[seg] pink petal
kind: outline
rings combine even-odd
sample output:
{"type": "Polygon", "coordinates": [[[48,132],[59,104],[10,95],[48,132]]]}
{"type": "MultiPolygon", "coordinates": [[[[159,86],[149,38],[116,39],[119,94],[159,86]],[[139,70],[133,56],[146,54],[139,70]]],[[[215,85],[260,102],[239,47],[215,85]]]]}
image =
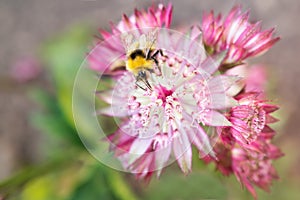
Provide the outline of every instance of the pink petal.
{"type": "Polygon", "coordinates": [[[169,159],[171,154],[171,144],[170,144],[166,145],[166,146],[156,150],[155,152],[156,156],[156,169],[158,170],[157,172],[157,176],[160,176],[162,170],[165,166],[165,165],[169,159]]]}
{"type": "Polygon", "coordinates": [[[153,139],[151,138],[136,138],[132,144],[130,149],[129,152],[130,153],[129,164],[131,164],[144,154],[150,146],[153,141],[153,139]]]}
{"type": "Polygon", "coordinates": [[[221,76],[216,76],[209,80],[208,83],[208,88],[211,94],[212,93],[224,93],[232,86],[238,82],[241,78],[235,76],[219,75],[221,76]]]}
{"type": "Polygon", "coordinates": [[[191,142],[196,146],[199,151],[201,156],[205,156],[210,155],[213,159],[215,156],[215,154],[211,145],[208,137],[207,134],[200,125],[196,124],[198,125],[193,125],[197,127],[189,130],[191,131],[188,131],[188,134],[191,142]]]}
{"type": "Polygon", "coordinates": [[[192,157],[192,151],[190,142],[186,134],[181,132],[182,133],[177,133],[176,135],[173,139],[173,151],[176,159],[182,171],[186,174],[191,171],[192,157]]]}
{"type": "Polygon", "coordinates": [[[217,71],[217,70],[219,67],[221,63],[225,57],[227,53],[227,51],[223,51],[223,52],[216,54],[207,58],[201,65],[201,69],[202,69],[210,75],[217,71]]]}
{"type": "Polygon", "coordinates": [[[232,98],[233,97],[228,96],[224,93],[214,93],[209,95],[210,105],[209,104],[208,108],[215,109],[224,109],[233,107],[238,105],[237,101],[232,98]]]}
{"type": "Polygon", "coordinates": [[[218,112],[213,110],[211,110],[206,113],[206,119],[205,123],[211,126],[231,126],[231,122],[229,122],[225,116],[218,112]]]}

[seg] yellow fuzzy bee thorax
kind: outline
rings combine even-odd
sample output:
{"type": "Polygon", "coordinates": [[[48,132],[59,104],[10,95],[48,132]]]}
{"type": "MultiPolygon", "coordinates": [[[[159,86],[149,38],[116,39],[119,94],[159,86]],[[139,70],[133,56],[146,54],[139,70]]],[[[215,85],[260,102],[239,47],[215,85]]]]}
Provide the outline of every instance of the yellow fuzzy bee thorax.
{"type": "Polygon", "coordinates": [[[145,57],[141,56],[137,56],[133,59],[129,58],[126,63],[126,69],[131,72],[135,74],[135,75],[142,69],[149,69],[153,68],[153,61],[151,60],[147,60],[145,57]]]}

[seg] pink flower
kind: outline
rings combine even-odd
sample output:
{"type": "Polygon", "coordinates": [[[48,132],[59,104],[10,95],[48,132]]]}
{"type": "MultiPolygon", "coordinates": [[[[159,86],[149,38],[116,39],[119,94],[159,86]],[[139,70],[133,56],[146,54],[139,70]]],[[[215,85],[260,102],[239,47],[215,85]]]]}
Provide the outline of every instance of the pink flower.
{"type": "Polygon", "coordinates": [[[226,142],[226,138],[230,135],[241,145],[248,145],[252,142],[256,140],[258,136],[265,136],[266,138],[270,138],[276,133],[267,125],[278,121],[278,120],[270,115],[270,114],[278,109],[278,106],[270,104],[263,100],[258,99],[258,93],[245,93],[235,97],[239,104],[240,105],[232,107],[230,113],[228,114],[228,118],[232,125],[231,127],[227,127],[223,129],[222,128],[221,135],[225,136],[223,138],[226,142]]]}
{"type": "MultiPolygon", "coordinates": [[[[213,157],[209,155],[207,155],[203,157],[203,161],[208,164],[208,163],[213,162],[216,164],[216,169],[220,171],[223,175],[228,176],[232,174],[233,173],[232,162],[232,151],[231,153],[232,147],[234,145],[230,145],[226,143],[225,143],[217,137],[218,138],[214,138],[216,141],[214,145],[213,149],[215,153],[215,157],[213,157]]],[[[235,141],[231,139],[230,141],[235,141]]]]}
{"type": "Polygon", "coordinates": [[[277,159],[283,155],[279,148],[272,144],[271,144],[270,140],[263,137],[259,137],[256,141],[251,144],[250,148],[245,148],[245,147],[233,142],[231,145],[223,142],[223,140],[218,139],[214,146],[215,158],[208,155],[203,158],[206,163],[213,162],[216,164],[216,168],[224,175],[229,176],[227,175],[235,174],[239,182],[248,189],[251,194],[256,198],[256,192],[253,185],[255,185],[268,192],[273,180],[279,178],[274,167],[272,166],[273,160],[277,159]]]}
{"type": "Polygon", "coordinates": [[[135,85],[135,77],[129,72],[125,72],[116,79],[116,83],[112,91],[98,93],[101,98],[111,105],[108,108],[101,110],[101,113],[111,116],[119,117],[123,119],[123,123],[119,125],[119,130],[113,134],[109,138],[112,143],[111,148],[115,152],[125,169],[136,174],[141,178],[146,178],[153,174],[153,170],[158,170],[158,176],[163,167],[170,162],[173,155],[181,169],[185,173],[191,172],[192,158],[192,144],[196,146],[202,155],[210,154],[213,158],[214,154],[208,136],[200,124],[216,127],[219,126],[228,126],[231,124],[222,113],[227,109],[236,104],[233,98],[227,95],[226,91],[237,81],[236,77],[221,75],[214,75],[225,54],[220,54],[215,56],[206,58],[203,47],[199,44],[195,45],[195,41],[201,40],[196,35],[192,34],[193,30],[188,34],[180,37],[172,32],[162,31],[158,36],[158,42],[157,46],[166,47],[164,51],[164,56],[159,56],[158,59],[162,74],[161,76],[152,75],[148,78],[153,90],[145,91],[135,85]],[[187,39],[187,35],[192,35],[192,39],[187,39]]]}
{"type": "Polygon", "coordinates": [[[113,81],[111,90],[100,91],[96,94],[109,105],[98,113],[117,118],[118,130],[107,137],[107,141],[110,142],[110,149],[118,159],[125,170],[136,174],[137,178],[150,180],[156,170],[160,176],[163,168],[175,160],[185,175],[192,170],[192,145],[199,151],[199,158],[207,162],[214,162],[218,170],[225,175],[234,174],[241,183],[256,197],[254,185],[268,191],[272,181],[278,177],[271,162],[283,155],[278,148],[270,143],[276,132],[268,125],[278,120],[270,115],[279,108],[262,99],[263,85],[265,81],[265,73],[257,67],[254,71],[241,70],[245,73],[244,80],[231,75],[231,67],[242,64],[246,58],[257,56],[267,51],[280,38],[272,36],[275,29],[262,31],[259,23],[252,24],[248,21],[249,17],[248,13],[241,14],[241,7],[234,7],[225,19],[219,14],[216,18],[212,12],[204,15],[201,29],[195,26],[183,34],[167,29],[170,25],[172,16],[172,6],[153,6],[146,11],[135,11],[131,17],[124,15],[119,25],[111,25],[111,32],[100,30],[102,38],[88,56],[88,60],[91,68],[104,75],[112,75],[113,81]],[[148,73],[144,81],[137,82],[137,77],[130,71],[126,71],[125,65],[129,63],[126,57],[127,41],[136,41],[131,46],[139,48],[147,43],[148,32],[157,29],[157,39],[151,43],[153,49],[162,49],[163,55],[158,54],[156,66],[160,73],[148,73]],[[217,136],[209,134],[204,127],[217,132],[217,136]],[[139,86],[148,81],[146,88],[139,86]],[[122,37],[130,35],[134,37],[122,37]]]}
{"type": "Polygon", "coordinates": [[[204,43],[209,53],[212,54],[226,50],[228,50],[227,56],[223,62],[223,64],[235,65],[243,62],[247,58],[257,56],[262,54],[271,48],[280,38],[278,37],[274,38],[273,36],[274,29],[271,29],[263,31],[261,29],[260,22],[255,23],[253,24],[249,22],[249,12],[242,14],[240,6],[235,6],[225,18],[222,17],[221,14],[215,17],[212,11],[208,14],[204,13],[203,18],[202,26],[203,38],[204,43]]]}
{"type": "Polygon", "coordinates": [[[232,124],[232,127],[216,127],[219,133],[218,137],[213,139],[217,141],[213,148],[215,154],[215,158],[209,155],[204,157],[204,161],[209,162],[214,162],[217,168],[222,174],[227,175],[234,173],[238,180],[249,190],[252,195],[256,198],[255,185],[268,192],[272,181],[278,178],[276,171],[272,165],[272,161],[282,156],[283,155],[279,149],[271,143],[271,141],[276,132],[267,125],[275,122],[278,120],[273,117],[270,114],[278,109],[278,106],[270,104],[265,101],[258,98],[258,93],[251,92],[253,93],[243,93],[235,97],[239,104],[240,105],[232,107],[227,117],[232,124]]]}
{"type": "Polygon", "coordinates": [[[256,148],[259,150],[257,151],[245,149],[238,145],[232,149],[232,166],[234,173],[240,182],[249,190],[252,195],[256,198],[256,193],[253,185],[255,185],[268,192],[269,192],[272,181],[279,178],[274,167],[272,165],[272,161],[282,156],[283,155],[279,149],[275,146],[271,144],[268,140],[260,140],[255,142],[256,148]]]}
{"type": "Polygon", "coordinates": [[[266,94],[264,93],[267,81],[267,74],[265,66],[261,65],[255,65],[249,67],[247,76],[245,82],[245,92],[254,92],[258,93],[258,97],[256,98],[263,99],[264,99],[266,94]]]}
{"type": "Polygon", "coordinates": [[[12,66],[11,70],[11,74],[12,78],[21,83],[27,82],[32,80],[36,78],[40,75],[41,71],[41,67],[39,63],[36,59],[30,57],[26,57],[19,60],[12,66]]]}
{"type": "Polygon", "coordinates": [[[227,70],[225,74],[228,75],[234,76],[235,75],[244,78],[241,78],[239,82],[235,87],[231,89],[230,94],[233,95],[240,93],[242,91],[245,93],[257,93],[257,99],[265,99],[266,96],[265,91],[267,83],[267,75],[266,66],[259,64],[250,66],[246,64],[243,64],[227,70]]]}
{"type": "Polygon", "coordinates": [[[125,65],[124,60],[126,53],[119,36],[123,33],[134,30],[138,30],[141,34],[145,33],[146,28],[161,27],[169,28],[172,18],[172,5],[170,4],[166,6],[159,4],[157,7],[153,5],[147,11],[143,10],[136,10],[132,16],[128,17],[125,15],[123,15],[122,19],[117,25],[111,24],[111,29],[112,33],[108,32],[104,30],[100,30],[100,34],[102,35],[102,39],[100,39],[92,50],[89,54],[87,58],[89,63],[90,68],[97,71],[102,74],[102,73],[110,75],[116,75],[122,72],[122,66],[125,70],[125,65]]]}

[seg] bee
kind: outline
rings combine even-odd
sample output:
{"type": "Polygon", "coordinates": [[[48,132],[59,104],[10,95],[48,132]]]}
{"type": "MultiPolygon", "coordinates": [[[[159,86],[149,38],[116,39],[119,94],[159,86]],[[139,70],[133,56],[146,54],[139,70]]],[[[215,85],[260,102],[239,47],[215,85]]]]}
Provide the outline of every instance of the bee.
{"type": "Polygon", "coordinates": [[[163,53],[161,49],[157,49],[155,48],[157,40],[157,35],[158,31],[155,29],[139,36],[136,39],[133,34],[128,34],[128,33],[121,35],[121,39],[125,49],[127,58],[126,63],[126,70],[130,72],[135,76],[136,80],[135,84],[141,89],[145,90],[147,89],[143,87],[138,83],[142,82],[148,89],[153,90],[148,80],[150,72],[160,76],[161,74],[161,70],[157,58],[159,54],[163,57],[163,53]]]}

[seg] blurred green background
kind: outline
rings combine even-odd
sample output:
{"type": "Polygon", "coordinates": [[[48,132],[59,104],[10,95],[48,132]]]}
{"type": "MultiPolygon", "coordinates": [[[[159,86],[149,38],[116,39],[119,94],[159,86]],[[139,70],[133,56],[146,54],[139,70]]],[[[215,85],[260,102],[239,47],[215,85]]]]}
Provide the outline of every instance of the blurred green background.
{"type": "MultiPolygon", "coordinates": [[[[206,166],[195,158],[193,165],[193,172],[187,176],[182,175],[176,164],[169,166],[158,180],[154,178],[149,185],[136,181],[131,175],[113,170],[103,165],[88,153],[78,137],[72,117],[72,91],[75,75],[91,45],[99,27],[108,29],[110,21],[118,22],[123,12],[130,14],[135,7],[142,8],[150,5],[152,1],[128,0],[95,1],[89,0],[63,0],[59,1],[31,0],[24,1],[20,0],[10,1],[0,0],[1,43],[0,54],[1,73],[0,80],[0,129],[0,198],[32,200],[56,199],[60,200],[137,199],[174,199],[203,200],[207,199],[228,200],[252,199],[251,195],[241,187],[234,177],[223,177],[215,171],[213,165],[206,166]],[[25,58],[35,58],[43,71],[29,81],[21,82],[11,77],[11,70],[15,64],[25,58]]],[[[270,193],[258,190],[259,199],[282,199],[295,200],[300,199],[299,187],[300,181],[299,165],[300,159],[298,148],[300,140],[299,128],[300,112],[300,91],[297,87],[300,83],[298,61],[297,57],[300,49],[300,29],[296,20],[300,12],[300,2],[295,0],[280,2],[269,0],[255,1],[235,1],[242,4],[245,10],[250,9],[252,20],[262,20],[265,28],[276,26],[277,32],[282,38],[267,54],[250,62],[265,64],[268,70],[270,96],[282,109],[275,115],[282,120],[276,126],[278,134],[274,141],[285,153],[284,157],[275,162],[281,179],[275,182],[270,193]]],[[[233,1],[208,0],[199,2],[195,0],[180,1],[174,0],[174,15],[173,27],[184,27],[201,20],[202,11],[213,11],[227,13],[233,5],[233,1]]]]}

